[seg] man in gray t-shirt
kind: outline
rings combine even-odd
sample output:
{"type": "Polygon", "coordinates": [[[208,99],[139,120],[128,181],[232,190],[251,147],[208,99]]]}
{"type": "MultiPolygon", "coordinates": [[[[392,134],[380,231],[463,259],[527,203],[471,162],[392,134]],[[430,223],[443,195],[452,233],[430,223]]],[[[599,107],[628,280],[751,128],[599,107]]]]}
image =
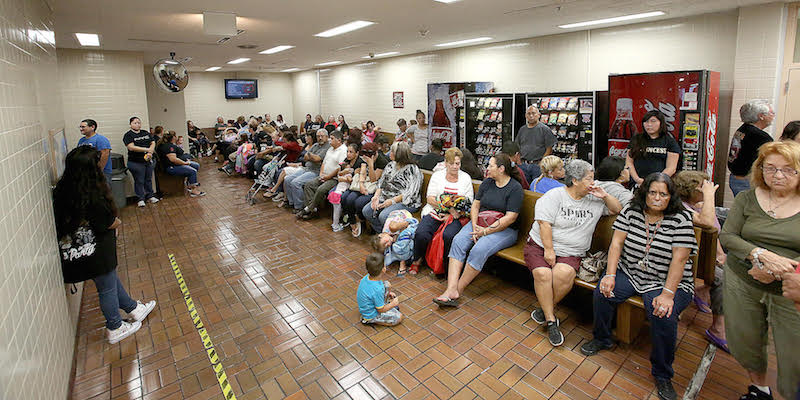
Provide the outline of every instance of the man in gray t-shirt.
{"type": "Polygon", "coordinates": [[[526,124],[520,128],[515,138],[515,142],[519,145],[523,161],[524,160],[522,168],[529,182],[540,175],[539,161],[545,156],[550,155],[557,140],[551,129],[546,125],[540,121],[541,114],[536,106],[529,106],[526,110],[526,124]]]}
{"type": "Polygon", "coordinates": [[[303,186],[309,181],[318,177],[323,159],[326,153],[331,146],[329,143],[327,130],[323,129],[319,129],[316,134],[317,142],[306,149],[304,168],[285,178],[284,183],[284,190],[286,197],[286,205],[293,207],[298,213],[304,205],[304,197],[303,186]]]}

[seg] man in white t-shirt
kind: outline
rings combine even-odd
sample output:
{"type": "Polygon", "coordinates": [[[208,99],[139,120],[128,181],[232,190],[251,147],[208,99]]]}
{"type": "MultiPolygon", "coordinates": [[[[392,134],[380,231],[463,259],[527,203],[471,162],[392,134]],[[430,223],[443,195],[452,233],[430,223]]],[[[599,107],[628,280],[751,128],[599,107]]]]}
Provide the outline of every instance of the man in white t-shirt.
{"type": "Polygon", "coordinates": [[[307,221],[318,216],[317,209],[323,202],[327,196],[328,192],[337,184],[336,178],[340,169],[340,164],[345,160],[347,153],[347,147],[343,143],[343,137],[341,131],[333,131],[330,135],[330,147],[324,156],[318,177],[307,182],[303,188],[305,196],[305,206],[301,212],[297,214],[297,217],[307,221]]]}

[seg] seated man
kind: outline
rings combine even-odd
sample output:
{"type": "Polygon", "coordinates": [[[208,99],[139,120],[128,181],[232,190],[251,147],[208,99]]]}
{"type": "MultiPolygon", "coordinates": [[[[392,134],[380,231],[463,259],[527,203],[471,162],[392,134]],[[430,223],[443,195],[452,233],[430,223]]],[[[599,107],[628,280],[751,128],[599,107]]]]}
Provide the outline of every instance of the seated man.
{"type": "Polygon", "coordinates": [[[422,157],[418,160],[418,167],[427,170],[432,171],[436,165],[440,162],[444,161],[444,157],[442,154],[443,147],[443,143],[442,139],[437,138],[432,141],[430,147],[430,152],[422,157]]]}
{"type": "Polygon", "coordinates": [[[318,177],[320,172],[322,162],[325,155],[330,146],[328,142],[328,132],[324,129],[319,129],[316,134],[317,142],[309,145],[305,151],[305,166],[291,175],[287,175],[284,181],[284,189],[286,200],[279,206],[287,208],[292,207],[295,214],[303,210],[304,203],[304,195],[303,188],[306,182],[318,177]]]}
{"type": "Polygon", "coordinates": [[[330,134],[330,146],[324,157],[318,177],[305,183],[304,187],[305,201],[305,208],[298,214],[298,218],[308,220],[318,216],[317,209],[325,199],[329,191],[337,184],[336,177],[339,171],[339,164],[344,161],[347,154],[347,148],[342,141],[342,133],[339,131],[335,131],[330,134]]]}

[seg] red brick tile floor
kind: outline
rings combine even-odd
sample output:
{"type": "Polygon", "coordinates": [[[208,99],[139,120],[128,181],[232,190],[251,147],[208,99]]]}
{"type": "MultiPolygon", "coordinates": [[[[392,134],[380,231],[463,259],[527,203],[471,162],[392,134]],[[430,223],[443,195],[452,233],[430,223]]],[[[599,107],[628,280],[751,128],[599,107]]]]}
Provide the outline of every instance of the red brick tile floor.
{"type": "MultiPolygon", "coordinates": [[[[110,346],[104,338],[104,322],[93,283],[86,283],[79,326],[76,357],[76,374],[71,394],[73,399],[217,399],[224,398],[171,268],[167,254],[174,254],[203,322],[214,343],[237,399],[309,398],[364,399],[402,398],[515,399],[656,399],[649,366],[649,336],[646,328],[633,345],[622,345],[593,357],[584,357],[578,348],[591,336],[591,300],[577,292],[558,308],[566,344],[552,349],[543,332],[528,316],[536,303],[533,292],[485,272],[469,287],[459,310],[439,310],[430,300],[442,291],[445,283],[426,273],[390,280],[400,294],[405,321],[395,329],[360,325],[355,299],[358,282],[365,273],[363,261],[370,250],[366,238],[354,239],[347,232],[331,233],[329,216],[305,223],[260,197],[253,207],[243,200],[252,181],[216,172],[217,164],[204,160],[200,175],[205,198],[170,197],[140,210],[131,204],[120,212],[123,224],[118,233],[118,273],[133,298],[158,300],[158,305],[135,336],[110,346]]],[[[679,329],[679,344],[674,365],[676,390],[682,395],[707,345],[702,333],[710,324],[710,316],[691,307],[683,313],[679,329]]],[[[705,399],[735,399],[745,390],[748,382],[745,372],[730,355],[718,351],[699,397],[705,399]]],[[[513,267],[501,263],[496,270],[513,267]]],[[[774,369],[769,373],[774,384],[774,369]]]]}

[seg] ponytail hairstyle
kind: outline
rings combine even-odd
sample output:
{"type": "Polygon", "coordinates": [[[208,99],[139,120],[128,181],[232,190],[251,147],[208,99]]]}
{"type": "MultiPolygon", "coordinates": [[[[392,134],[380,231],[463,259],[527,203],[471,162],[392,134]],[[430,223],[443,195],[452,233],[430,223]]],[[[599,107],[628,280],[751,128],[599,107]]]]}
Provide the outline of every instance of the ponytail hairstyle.
{"type": "Polygon", "coordinates": [[[512,166],[512,162],[510,158],[507,154],[501,153],[497,153],[494,157],[497,167],[503,167],[506,175],[507,175],[521,183],[521,178],[519,170],[516,166],[512,166]]]}
{"type": "Polygon", "coordinates": [[[170,131],[164,133],[159,140],[157,144],[157,146],[159,146],[165,143],[171,143],[173,139],[176,135],[175,131],[170,130],[170,131]]]}

